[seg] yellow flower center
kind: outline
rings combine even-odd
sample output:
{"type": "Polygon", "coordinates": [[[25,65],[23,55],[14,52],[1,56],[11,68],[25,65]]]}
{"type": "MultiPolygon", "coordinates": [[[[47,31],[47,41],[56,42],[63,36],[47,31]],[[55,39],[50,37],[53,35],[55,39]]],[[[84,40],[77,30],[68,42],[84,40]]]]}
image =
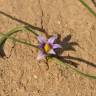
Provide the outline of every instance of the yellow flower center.
{"type": "Polygon", "coordinates": [[[44,47],[45,52],[47,53],[50,49],[50,45],[46,43],[44,47]]]}

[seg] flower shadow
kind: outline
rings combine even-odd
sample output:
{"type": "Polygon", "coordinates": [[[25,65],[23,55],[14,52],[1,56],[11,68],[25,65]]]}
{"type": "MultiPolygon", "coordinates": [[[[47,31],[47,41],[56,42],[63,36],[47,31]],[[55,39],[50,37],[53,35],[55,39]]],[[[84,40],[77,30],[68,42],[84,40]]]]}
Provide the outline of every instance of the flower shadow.
{"type": "Polygon", "coordinates": [[[58,56],[54,56],[59,59],[65,63],[67,63],[73,65],[74,67],[78,67],[79,63],[83,63],[91,66],[92,67],[96,67],[96,64],[93,63],[87,60],[81,58],[70,56],[59,56],[65,51],[76,51],[75,46],[76,46],[80,47],[78,43],[76,42],[70,42],[72,37],[72,35],[68,34],[70,35],[67,35],[61,42],[60,40],[60,34],[58,39],[57,42],[60,42],[60,43],[62,47],[62,49],[60,49],[56,50],[58,54],[56,55],[58,56]],[[77,62],[78,62],[78,63],[77,64],[77,62]]]}
{"type": "Polygon", "coordinates": [[[2,57],[6,56],[6,55],[2,46],[0,48],[0,57],[2,57]]]}
{"type": "Polygon", "coordinates": [[[91,0],[95,7],[96,7],[96,0],[91,0]]]}
{"type": "Polygon", "coordinates": [[[62,49],[61,53],[64,51],[76,51],[74,47],[77,46],[78,46],[80,45],[76,42],[70,42],[70,41],[72,37],[73,36],[69,34],[69,35],[66,36],[60,43],[61,47],[62,45],[62,49]]]}

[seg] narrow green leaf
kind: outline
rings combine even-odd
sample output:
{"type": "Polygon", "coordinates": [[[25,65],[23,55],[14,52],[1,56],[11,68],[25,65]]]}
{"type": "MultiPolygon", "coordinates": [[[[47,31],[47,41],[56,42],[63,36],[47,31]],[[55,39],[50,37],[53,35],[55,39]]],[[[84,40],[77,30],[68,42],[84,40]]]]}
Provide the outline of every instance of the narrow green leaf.
{"type": "Polygon", "coordinates": [[[0,35],[4,35],[3,36],[7,38],[5,39],[10,39],[16,42],[20,43],[33,47],[38,48],[37,45],[34,45],[23,40],[20,40],[15,38],[11,36],[12,37],[7,36],[3,33],[0,33],[0,35]]]}
{"type": "Polygon", "coordinates": [[[33,33],[35,36],[38,36],[37,32],[32,29],[31,27],[25,26],[24,29],[25,31],[33,33]]]}
{"type": "Polygon", "coordinates": [[[57,58],[53,58],[56,60],[53,60],[57,62],[55,63],[62,65],[62,66],[66,65],[65,66],[70,68],[76,72],[84,76],[88,77],[92,79],[96,79],[96,76],[92,75],[82,72],[76,68],[71,66],[72,65],[67,64],[64,64],[64,62],[57,58]]]}
{"type": "MultiPolygon", "coordinates": [[[[8,38],[12,35],[17,32],[23,31],[24,29],[24,32],[29,32],[28,28],[27,30],[26,27],[27,26],[20,26],[16,27],[11,30],[7,32],[4,32],[4,34],[2,33],[0,33],[2,35],[4,35],[0,37],[0,53],[1,57],[5,56],[5,53],[3,49],[5,43],[8,38]]],[[[31,44],[27,43],[23,41],[21,41],[12,37],[11,39],[14,39],[14,41],[25,44],[31,46],[36,47],[31,44]]],[[[34,31],[30,31],[32,33],[36,35],[34,31]]]]}
{"type": "MultiPolygon", "coordinates": [[[[0,56],[3,57],[5,56],[5,53],[3,48],[5,43],[7,39],[6,36],[8,37],[14,33],[21,31],[21,29],[20,29],[16,27],[16,28],[13,29],[7,32],[6,32],[5,36],[1,36],[0,39],[0,56]]],[[[1,33],[0,32],[0,34],[1,34],[1,33]]]]}
{"type": "Polygon", "coordinates": [[[39,48],[37,46],[27,42],[26,41],[17,39],[11,36],[12,37],[10,37],[3,33],[0,33],[0,35],[3,35],[6,39],[10,39],[19,43],[24,43],[22,44],[28,45],[32,47],[39,48]]]}
{"type": "MultiPolygon", "coordinates": [[[[5,34],[1,37],[0,38],[0,47],[4,45],[4,44],[7,39],[6,37],[8,37],[17,32],[22,31],[21,27],[15,27],[15,28],[7,32],[5,32],[5,34]]],[[[1,32],[0,34],[2,34],[1,32]]]]}
{"type": "Polygon", "coordinates": [[[93,9],[86,4],[83,0],[79,0],[83,6],[85,6],[89,11],[91,13],[96,17],[96,12],[94,11],[93,10],[93,9]]]}

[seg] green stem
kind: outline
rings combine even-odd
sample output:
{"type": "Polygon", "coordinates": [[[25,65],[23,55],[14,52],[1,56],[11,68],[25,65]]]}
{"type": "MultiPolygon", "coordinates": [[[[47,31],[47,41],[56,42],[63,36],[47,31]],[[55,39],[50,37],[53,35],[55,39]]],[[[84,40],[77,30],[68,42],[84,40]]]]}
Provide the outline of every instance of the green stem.
{"type": "MultiPolygon", "coordinates": [[[[21,27],[15,27],[15,28],[5,33],[5,36],[1,37],[0,40],[0,46],[2,46],[3,45],[7,38],[5,37],[8,37],[17,32],[21,31],[21,27]]],[[[1,32],[0,34],[2,34],[1,32]]]]}
{"type": "MultiPolygon", "coordinates": [[[[75,68],[68,64],[65,64],[65,66],[69,67],[70,68],[76,72],[84,76],[88,77],[92,79],[96,79],[96,76],[95,76],[82,72],[76,68],[75,68]]],[[[63,67],[64,65],[64,62],[59,59],[54,57],[54,62],[55,60],[57,64],[61,64],[63,67]]]]}
{"type": "Polygon", "coordinates": [[[9,36],[19,31],[30,32],[37,36],[38,35],[35,31],[34,33],[34,29],[33,31],[31,27],[30,31],[28,28],[30,27],[24,26],[18,26],[14,28],[7,32],[4,32],[9,36]]]}
{"type": "MultiPolygon", "coordinates": [[[[6,41],[8,38],[5,37],[9,37],[15,33],[20,32],[18,31],[30,32],[36,35],[34,31],[31,30],[31,31],[26,28],[28,27],[24,26],[18,26],[16,27],[11,30],[7,32],[4,32],[6,33],[2,35],[6,35],[0,38],[0,46],[4,46],[3,45],[6,41]]],[[[0,34],[1,34],[1,33],[0,32],[0,34]]]]}
{"type": "Polygon", "coordinates": [[[89,7],[83,0],[79,0],[81,3],[82,4],[86,7],[89,11],[90,12],[96,17],[96,12],[93,11],[92,8],[89,7]]]}
{"type": "Polygon", "coordinates": [[[37,46],[30,43],[25,42],[27,41],[22,41],[17,39],[13,37],[6,36],[6,35],[7,34],[0,33],[0,35],[1,35],[5,36],[6,39],[10,39],[15,41],[19,43],[24,43],[22,44],[28,45],[32,47],[39,48],[37,46]]]}
{"type": "Polygon", "coordinates": [[[33,33],[36,37],[37,36],[39,35],[31,28],[26,26],[24,29],[25,31],[33,33]]]}

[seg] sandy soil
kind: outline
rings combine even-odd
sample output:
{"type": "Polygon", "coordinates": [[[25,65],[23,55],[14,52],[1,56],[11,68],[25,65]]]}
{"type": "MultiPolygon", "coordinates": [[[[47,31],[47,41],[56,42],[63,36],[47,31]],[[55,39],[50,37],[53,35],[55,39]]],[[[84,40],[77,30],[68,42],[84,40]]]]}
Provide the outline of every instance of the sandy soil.
{"type": "MultiPolygon", "coordinates": [[[[40,62],[36,61],[37,51],[36,49],[20,44],[16,43],[14,49],[12,41],[8,40],[10,42],[6,42],[5,48],[4,49],[6,53],[6,55],[10,58],[4,59],[0,58],[0,96],[96,96],[96,80],[93,80],[82,76],[74,72],[70,69],[65,67],[63,68],[55,63],[54,61],[50,62],[49,63],[49,68],[47,71],[47,66],[45,61],[41,60],[40,62]]],[[[0,0],[0,11],[2,11],[12,16],[29,23],[40,28],[44,28],[49,34],[60,34],[62,39],[68,36],[69,34],[72,35],[72,39],[70,36],[70,42],[77,42],[80,46],[81,47],[75,46],[74,47],[77,51],[65,50],[62,55],[67,56],[71,55],[70,56],[82,59],[83,61],[86,60],[96,64],[96,18],[77,0],[0,0]]],[[[0,13],[0,32],[4,32],[16,26],[17,25],[21,25],[19,24],[21,23],[11,19],[3,14],[0,13]]],[[[82,70],[83,72],[95,74],[96,72],[96,67],[93,67],[83,62],[76,60],[72,59],[72,61],[76,62],[80,65],[78,65],[78,69],[82,70]]],[[[35,37],[32,35],[28,33],[27,34],[23,33],[21,34],[19,33],[15,35],[19,37],[20,38],[25,38],[35,43],[36,41],[35,37]]],[[[90,0],[85,0],[95,11],[96,9],[90,0]]]]}

